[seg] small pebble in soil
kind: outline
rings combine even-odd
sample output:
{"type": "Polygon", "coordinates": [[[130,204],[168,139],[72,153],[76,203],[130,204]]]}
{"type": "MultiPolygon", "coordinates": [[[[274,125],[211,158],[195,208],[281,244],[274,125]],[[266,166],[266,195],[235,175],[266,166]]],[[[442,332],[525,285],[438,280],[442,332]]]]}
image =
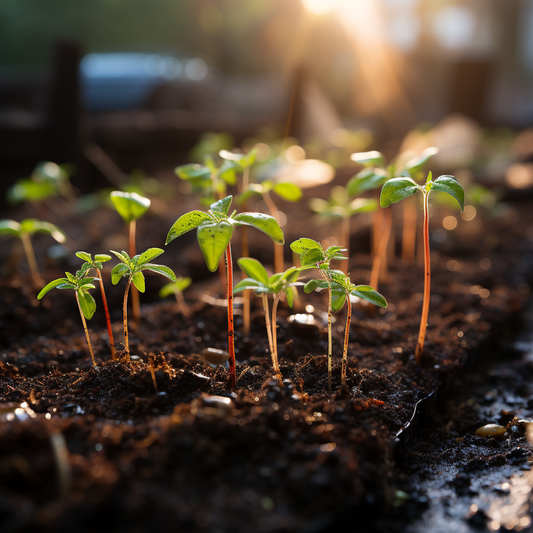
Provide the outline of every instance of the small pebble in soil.
{"type": "Polygon", "coordinates": [[[215,366],[224,365],[228,361],[229,357],[229,353],[223,350],[208,347],[208,348],[203,349],[200,355],[211,365],[215,366]]]}
{"type": "Polygon", "coordinates": [[[481,427],[476,430],[476,436],[483,437],[502,437],[506,431],[506,428],[503,426],[495,424],[488,424],[481,427]]]}

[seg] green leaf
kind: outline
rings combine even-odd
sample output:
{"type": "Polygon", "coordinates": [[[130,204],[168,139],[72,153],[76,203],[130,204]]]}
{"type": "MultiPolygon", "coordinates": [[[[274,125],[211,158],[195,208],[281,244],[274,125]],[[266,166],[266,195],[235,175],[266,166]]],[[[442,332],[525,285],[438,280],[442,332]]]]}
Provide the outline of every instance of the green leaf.
{"type": "Polygon", "coordinates": [[[227,161],[219,168],[219,177],[223,180],[229,185],[235,185],[237,180],[236,178],[236,174],[235,170],[239,165],[231,161],[227,161]]]}
{"type": "Polygon", "coordinates": [[[230,242],[234,230],[233,226],[226,221],[222,221],[217,223],[205,223],[200,226],[197,231],[198,242],[205,259],[207,267],[211,272],[216,271],[221,257],[230,242]]]}
{"type": "Polygon", "coordinates": [[[252,258],[241,258],[237,261],[239,266],[248,277],[267,285],[269,280],[267,272],[263,265],[257,260],[252,258]]]}
{"type": "Polygon", "coordinates": [[[65,170],[54,162],[45,161],[37,164],[32,174],[32,178],[46,181],[50,181],[55,182],[60,181],[67,180],[69,176],[65,170]]]}
{"type": "MultiPolygon", "coordinates": [[[[80,252],[76,252],[76,256],[84,261],[89,262],[89,263],[92,262],[91,254],[81,251],[80,252]]],[[[108,256],[110,260],[112,258],[108,256]]]]}
{"type": "Polygon", "coordinates": [[[78,296],[80,304],[81,309],[86,319],[91,319],[95,313],[96,307],[96,303],[93,297],[89,293],[82,290],[78,290],[78,296]]]}
{"type": "Polygon", "coordinates": [[[95,257],[95,261],[101,263],[107,262],[108,261],[112,259],[112,257],[107,254],[96,254],[95,257]]]}
{"type": "Polygon", "coordinates": [[[64,284],[68,284],[69,280],[65,278],[60,278],[55,280],[54,280],[49,283],[41,290],[37,296],[37,299],[40,300],[46,294],[51,290],[64,284]]]}
{"type": "Polygon", "coordinates": [[[464,189],[454,177],[449,175],[442,175],[437,178],[433,183],[431,190],[432,191],[444,192],[450,195],[457,200],[459,204],[462,212],[464,209],[464,189]]]}
{"type": "Polygon", "coordinates": [[[10,235],[20,237],[21,233],[21,225],[17,222],[13,220],[0,220],[0,235],[10,235]]]}
{"type": "Polygon", "coordinates": [[[366,166],[383,166],[385,163],[384,155],[377,151],[369,151],[367,152],[353,153],[350,157],[351,160],[366,166]]]}
{"type": "Polygon", "coordinates": [[[16,182],[13,186],[9,188],[6,194],[6,198],[10,204],[17,204],[26,201],[33,202],[42,200],[59,194],[57,184],[53,182],[45,181],[36,182],[32,179],[23,179],[16,182]]]}
{"type": "Polygon", "coordinates": [[[284,234],[274,217],[261,213],[248,213],[247,212],[238,214],[233,219],[241,224],[252,226],[267,234],[276,244],[284,244],[284,234]]]}
{"type": "Polygon", "coordinates": [[[297,254],[301,254],[308,251],[314,249],[319,249],[322,253],[323,249],[322,246],[317,242],[311,239],[307,238],[301,238],[292,242],[290,245],[291,250],[297,254]]]}
{"type": "Polygon", "coordinates": [[[132,277],[132,281],[135,286],[139,291],[139,292],[144,293],[145,291],[145,280],[144,276],[142,272],[136,272],[132,277]]]}
{"type": "Polygon", "coordinates": [[[195,210],[185,214],[178,218],[174,224],[171,227],[168,233],[165,244],[169,243],[178,237],[208,221],[213,220],[207,213],[195,210]]]}
{"type": "Polygon", "coordinates": [[[189,287],[192,283],[192,278],[190,277],[177,277],[175,282],[174,283],[175,287],[180,291],[178,292],[182,292],[189,287]]]}
{"type": "Polygon", "coordinates": [[[350,179],[346,187],[347,192],[350,196],[359,194],[366,191],[376,189],[386,182],[389,176],[386,170],[378,168],[365,168],[350,179]]]}
{"type": "Polygon", "coordinates": [[[65,272],[67,278],[69,282],[76,284],[78,281],[75,276],[68,272],[65,272]]]}
{"type": "Polygon", "coordinates": [[[309,200],[309,206],[312,211],[319,214],[328,214],[329,210],[330,210],[331,206],[329,202],[321,198],[313,198],[309,200]]]}
{"type": "Polygon", "coordinates": [[[150,206],[151,202],[150,200],[134,192],[131,193],[119,191],[113,191],[110,195],[110,199],[120,216],[128,223],[139,218],[147,211],[150,206]]]}
{"type": "Polygon", "coordinates": [[[144,252],[140,255],[137,261],[137,266],[141,267],[141,266],[158,257],[164,253],[164,250],[163,250],[159,248],[149,248],[144,252]]]}
{"type": "Polygon", "coordinates": [[[207,167],[197,164],[186,164],[175,168],[175,173],[180,179],[185,180],[198,180],[206,182],[211,182],[211,171],[207,167]]]}
{"type": "Polygon", "coordinates": [[[284,291],[287,301],[288,306],[291,308],[293,307],[294,300],[295,288],[291,286],[284,290],[284,291]]]}
{"type": "Polygon", "coordinates": [[[256,291],[256,290],[261,289],[262,292],[269,292],[269,288],[260,282],[254,279],[250,278],[245,278],[238,283],[234,288],[233,292],[236,293],[249,289],[256,291]]]}
{"type": "Polygon", "coordinates": [[[342,287],[333,285],[331,293],[331,300],[332,312],[338,312],[344,306],[346,299],[346,292],[342,287]]]}
{"type": "Polygon", "coordinates": [[[190,286],[192,282],[192,278],[188,277],[178,277],[175,282],[171,282],[167,283],[160,289],[159,294],[159,298],[165,298],[171,294],[175,294],[182,293],[186,288],[190,286]]]}
{"type": "Polygon", "coordinates": [[[217,213],[227,216],[232,202],[233,197],[230,195],[215,202],[210,205],[210,210],[217,213]]]}
{"type": "Polygon", "coordinates": [[[410,178],[403,177],[399,178],[393,178],[385,183],[382,189],[380,197],[380,203],[381,207],[385,208],[394,203],[396,203],[416,193],[418,189],[417,184],[410,178]]]}
{"type": "Polygon", "coordinates": [[[111,280],[113,285],[117,284],[123,276],[129,276],[130,272],[130,268],[127,264],[123,263],[119,263],[112,268],[111,275],[111,280]]]}
{"type": "Polygon", "coordinates": [[[314,291],[318,286],[320,282],[320,280],[313,279],[309,281],[304,285],[304,291],[307,295],[308,294],[314,291]]]}
{"type": "Polygon", "coordinates": [[[351,202],[348,207],[348,211],[350,215],[358,213],[363,213],[375,211],[378,207],[377,200],[373,198],[369,199],[365,198],[357,198],[351,202]]]}
{"type": "Polygon", "coordinates": [[[175,274],[169,267],[162,265],[148,263],[143,266],[143,270],[149,270],[160,274],[170,279],[174,282],[178,281],[175,274]]]}
{"type": "Polygon", "coordinates": [[[274,186],[273,191],[278,195],[284,199],[293,202],[299,201],[302,197],[302,192],[300,188],[296,185],[291,183],[278,183],[274,186]]]}
{"type": "Polygon", "coordinates": [[[321,247],[320,249],[311,249],[304,252],[300,254],[300,262],[302,267],[306,268],[310,267],[315,268],[317,264],[325,259],[325,255],[321,247]]]}
{"type": "Polygon", "coordinates": [[[426,163],[432,156],[437,154],[440,150],[436,147],[429,147],[424,150],[421,154],[413,158],[407,162],[404,166],[403,170],[407,171],[411,175],[416,173],[420,171],[426,163]]]}
{"type": "Polygon", "coordinates": [[[130,260],[130,258],[128,254],[125,251],[119,252],[112,250],[110,250],[119,260],[126,264],[129,264],[130,260]]]}
{"type": "Polygon", "coordinates": [[[357,297],[367,301],[379,307],[387,307],[388,305],[386,300],[381,294],[374,290],[370,287],[366,286],[355,286],[357,287],[351,291],[351,294],[357,297]]]}
{"type": "Polygon", "coordinates": [[[67,241],[67,237],[63,230],[51,223],[47,222],[40,221],[36,219],[26,219],[21,222],[21,231],[32,234],[37,232],[42,233],[48,234],[58,242],[63,243],[67,241]]]}

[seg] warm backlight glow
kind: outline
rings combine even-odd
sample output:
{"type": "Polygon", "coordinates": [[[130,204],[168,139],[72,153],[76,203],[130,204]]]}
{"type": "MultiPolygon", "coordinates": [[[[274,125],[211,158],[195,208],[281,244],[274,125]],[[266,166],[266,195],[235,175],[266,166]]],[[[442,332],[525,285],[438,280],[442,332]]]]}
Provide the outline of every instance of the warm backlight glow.
{"type": "Polygon", "coordinates": [[[327,13],[333,9],[337,3],[337,0],[302,0],[303,4],[306,8],[306,9],[312,13],[319,15],[327,13]]]}

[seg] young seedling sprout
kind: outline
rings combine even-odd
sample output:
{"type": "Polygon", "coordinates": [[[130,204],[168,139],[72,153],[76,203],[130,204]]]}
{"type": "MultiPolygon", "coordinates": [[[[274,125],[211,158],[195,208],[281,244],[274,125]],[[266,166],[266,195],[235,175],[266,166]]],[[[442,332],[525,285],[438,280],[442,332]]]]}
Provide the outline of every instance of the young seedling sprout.
{"type": "Polygon", "coordinates": [[[430,266],[429,227],[429,219],[428,204],[429,196],[432,191],[446,192],[458,201],[462,212],[464,208],[464,190],[454,176],[446,175],[440,176],[433,181],[431,172],[429,172],[425,185],[419,185],[413,179],[406,177],[395,178],[386,182],[381,191],[380,202],[381,207],[385,208],[406,198],[413,195],[418,191],[422,192],[423,196],[424,222],[423,229],[424,251],[424,267],[425,271],[424,282],[424,294],[419,334],[415,352],[416,363],[420,366],[422,356],[428,319],[430,296],[430,283],[431,279],[430,266]]]}
{"type": "Polygon", "coordinates": [[[295,267],[291,267],[284,272],[275,274],[269,277],[265,268],[260,262],[252,258],[240,258],[237,262],[242,270],[249,277],[242,280],[235,286],[234,293],[248,289],[252,289],[256,294],[261,296],[265,315],[267,334],[272,360],[274,370],[279,380],[282,380],[278,359],[277,344],[277,332],[276,328],[277,310],[278,305],[281,295],[285,294],[289,306],[292,307],[294,296],[294,287],[302,283],[297,283],[300,270],[295,267]],[[270,320],[269,314],[268,293],[273,294],[272,316],[270,320]]]}
{"type": "MultiPolygon", "coordinates": [[[[375,211],[377,207],[377,200],[365,198],[356,198],[350,202],[348,192],[346,188],[341,186],[332,187],[329,200],[325,200],[321,198],[312,198],[310,201],[310,206],[313,211],[322,217],[328,219],[332,218],[341,220],[341,234],[339,243],[346,251],[346,255],[349,259],[350,223],[350,219],[354,214],[375,211]]],[[[341,270],[346,273],[348,269],[348,260],[341,261],[341,270]]]]}
{"type": "Polygon", "coordinates": [[[345,251],[339,246],[331,246],[324,250],[322,246],[317,242],[308,238],[302,238],[291,243],[290,247],[293,252],[300,255],[301,270],[316,268],[319,269],[320,274],[328,289],[328,391],[331,392],[332,358],[332,330],[331,326],[332,318],[332,280],[330,274],[330,267],[332,259],[341,261],[347,258],[341,253],[345,251]]]}
{"type": "MultiPolygon", "coordinates": [[[[384,155],[377,151],[355,153],[350,156],[352,160],[363,165],[365,168],[351,179],[347,185],[347,191],[351,196],[369,190],[376,190],[389,180],[401,177],[409,177],[419,172],[430,157],[437,153],[438,148],[432,147],[425,150],[418,156],[413,158],[402,164],[403,154],[401,154],[388,165],[386,165],[384,155]]],[[[370,280],[370,285],[378,289],[380,274],[386,263],[386,256],[392,228],[392,210],[386,211],[383,225],[377,217],[381,218],[382,212],[378,209],[374,223],[374,241],[376,245],[370,280]],[[382,230],[377,228],[382,225],[382,230]],[[379,240],[375,238],[379,236],[379,240]]]]}
{"type": "Polygon", "coordinates": [[[76,252],[76,256],[86,262],[81,266],[80,271],[87,272],[93,269],[96,271],[97,278],[99,282],[102,300],[107,326],[111,352],[111,356],[112,360],[115,360],[115,348],[111,322],[101,271],[103,268],[103,263],[113,259],[108,254],[96,254],[94,258],[87,252],[79,251],[81,252],[76,252]]]}
{"type": "Polygon", "coordinates": [[[88,290],[96,288],[93,282],[96,279],[90,276],[86,276],[87,270],[77,270],[76,275],[66,272],[66,278],[59,278],[47,284],[38,294],[37,299],[40,299],[51,290],[55,288],[62,289],[71,289],[75,291],[75,295],[79,310],[85,333],[88,346],[94,367],[96,364],[87,326],[86,321],[92,318],[96,309],[96,304],[94,299],[88,290]]]}
{"type": "Polygon", "coordinates": [[[60,243],[66,242],[66,234],[59,228],[53,224],[33,219],[26,219],[19,223],[13,220],[0,220],[0,235],[14,236],[20,238],[22,243],[32,278],[34,287],[37,291],[42,287],[43,283],[39,272],[35,255],[30,236],[35,233],[44,233],[49,235],[60,243]]]}
{"type": "Polygon", "coordinates": [[[228,326],[228,342],[230,382],[230,386],[233,390],[236,385],[235,353],[234,346],[233,291],[233,269],[231,253],[231,240],[235,226],[247,225],[255,227],[268,235],[271,239],[280,244],[284,243],[283,233],[277,221],[272,217],[261,213],[247,212],[236,214],[236,210],[229,216],[229,210],[232,200],[232,196],[228,196],[210,205],[209,212],[192,211],[183,215],[172,225],[167,236],[166,245],[190,230],[197,229],[197,238],[208,269],[212,272],[216,270],[223,254],[225,255],[227,312],[228,326]]]}
{"type": "Polygon", "coordinates": [[[128,331],[127,318],[127,302],[129,290],[132,283],[137,288],[139,292],[145,292],[145,279],[142,271],[147,270],[155,272],[165,276],[176,283],[176,277],[173,271],[169,267],[149,262],[164,253],[163,249],[155,248],[150,248],[141,254],[130,257],[124,250],[120,253],[112,250],[111,251],[121,262],[114,266],[111,273],[112,284],[116,285],[122,277],[127,277],[127,283],[124,295],[123,308],[124,343],[128,361],[130,360],[130,355],[128,331]]]}
{"type": "MultiPolygon", "coordinates": [[[[118,191],[113,191],[110,195],[110,199],[119,214],[129,226],[129,256],[133,258],[136,254],[136,221],[147,211],[150,206],[151,202],[148,198],[143,197],[133,191],[133,193],[118,191]]],[[[135,285],[132,289],[132,313],[134,322],[137,323],[140,321],[140,306],[139,295],[135,285]]]]}
{"type": "MultiPolygon", "coordinates": [[[[345,385],[346,378],[348,346],[352,312],[352,296],[360,298],[380,307],[387,307],[387,302],[381,294],[375,291],[372,287],[364,285],[354,285],[347,274],[339,270],[330,270],[329,273],[331,280],[332,304],[332,312],[338,312],[347,302],[346,325],[345,323],[343,354],[341,376],[341,384],[345,385]]],[[[304,292],[309,293],[314,290],[329,289],[330,283],[318,280],[310,280],[304,287],[304,292]]]]}
{"type": "MultiPolygon", "coordinates": [[[[302,197],[302,191],[298,186],[290,183],[275,182],[270,180],[265,180],[260,183],[252,183],[245,189],[239,197],[239,202],[246,202],[252,195],[260,195],[267,206],[271,214],[279,224],[280,221],[280,214],[278,209],[270,194],[271,192],[290,202],[298,202],[302,197]]],[[[274,243],[274,270],[277,272],[282,272],[284,268],[283,247],[274,243]]]]}
{"type": "Polygon", "coordinates": [[[188,277],[178,277],[175,282],[170,282],[166,284],[160,289],[159,294],[159,298],[165,298],[170,295],[174,293],[176,299],[179,311],[185,316],[189,315],[189,310],[187,305],[183,296],[183,291],[190,286],[192,282],[192,278],[188,277]]]}

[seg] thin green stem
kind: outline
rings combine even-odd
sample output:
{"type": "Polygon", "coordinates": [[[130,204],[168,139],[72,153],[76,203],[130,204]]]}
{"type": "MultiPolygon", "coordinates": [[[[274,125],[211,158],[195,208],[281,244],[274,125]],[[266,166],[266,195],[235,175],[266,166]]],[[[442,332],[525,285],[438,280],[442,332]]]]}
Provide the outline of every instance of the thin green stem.
{"type": "Polygon", "coordinates": [[[319,269],[324,280],[328,282],[328,392],[331,393],[332,391],[332,294],[331,281],[329,276],[323,269],[319,269]]]}
{"type": "Polygon", "coordinates": [[[424,347],[425,337],[428,319],[430,298],[430,283],[431,279],[430,262],[429,233],[429,216],[428,205],[429,193],[424,192],[424,229],[423,233],[424,241],[424,267],[425,271],[424,282],[424,292],[422,312],[418,339],[415,351],[415,358],[417,365],[420,365],[424,347]]]}
{"type": "Polygon", "coordinates": [[[229,362],[230,386],[232,390],[236,388],[236,367],[234,341],[234,326],[233,303],[233,270],[231,250],[231,244],[228,244],[224,256],[225,260],[226,280],[227,315],[228,327],[228,344],[229,362]]]}
{"type": "Polygon", "coordinates": [[[31,243],[30,237],[27,232],[21,232],[21,239],[31,274],[34,286],[37,290],[41,288],[43,284],[38,268],[33,247],[31,243]]]}
{"type": "Polygon", "coordinates": [[[352,311],[352,305],[349,292],[347,294],[347,312],[345,328],[344,337],[344,343],[342,364],[341,377],[341,383],[344,387],[346,381],[347,365],[347,359],[349,339],[352,311]]]}
{"type": "Polygon", "coordinates": [[[96,269],[97,274],[99,281],[102,299],[105,315],[107,326],[111,352],[111,359],[115,361],[115,348],[110,315],[107,302],[102,276],[100,269],[96,269]]]}
{"type": "Polygon", "coordinates": [[[80,314],[85,333],[88,346],[92,360],[94,366],[96,366],[95,358],[90,340],[89,334],[84,314],[83,313],[80,303],[78,293],[76,289],[75,294],[75,295],[80,314]]]}
{"type": "MultiPolygon", "coordinates": [[[[135,286],[131,286],[132,317],[135,324],[139,324],[141,316],[140,308],[140,304],[139,293],[135,286]]],[[[129,253],[131,258],[136,255],[136,220],[131,220],[129,226],[129,253]]]]}
{"type": "Polygon", "coordinates": [[[276,326],[277,318],[277,309],[280,297],[280,294],[275,294],[274,297],[272,309],[272,321],[271,325],[272,333],[272,344],[273,348],[272,353],[272,359],[274,370],[281,383],[282,378],[279,366],[278,358],[277,343],[277,324],[276,326]]]}
{"type": "Polygon", "coordinates": [[[274,350],[273,346],[272,333],[270,316],[269,311],[268,297],[266,293],[261,294],[264,311],[265,313],[265,320],[266,324],[267,334],[269,345],[270,352],[272,355],[274,350]]]}

